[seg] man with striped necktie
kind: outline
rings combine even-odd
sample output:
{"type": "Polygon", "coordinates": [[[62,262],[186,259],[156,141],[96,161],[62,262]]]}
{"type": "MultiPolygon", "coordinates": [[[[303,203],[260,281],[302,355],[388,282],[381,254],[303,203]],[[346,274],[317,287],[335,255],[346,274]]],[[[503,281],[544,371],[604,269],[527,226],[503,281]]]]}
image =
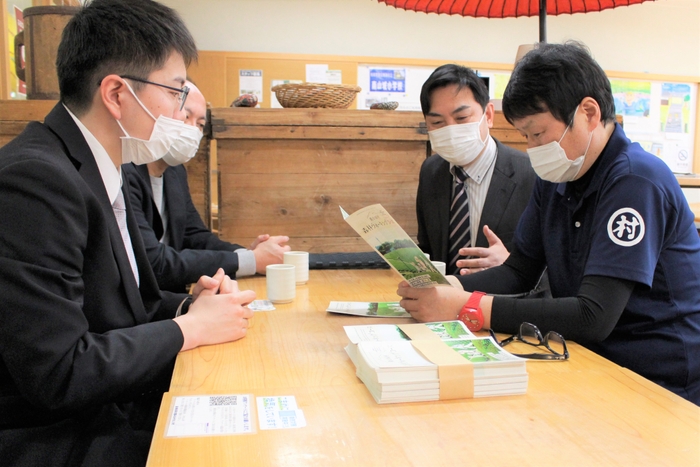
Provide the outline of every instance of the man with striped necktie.
{"type": "Polygon", "coordinates": [[[421,104],[434,154],[425,161],[421,169],[417,197],[418,243],[420,248],[431,255],[431,259],[447,262],[447,274],[466,274],[500,264],[508,257],[512,236],[521,214],[527,204],[536,176],[525,154],[502,144],[489,135],[495,112],[485,83],[472,69],[448,63],[437,68],[424,84],[421,93],[421,104]]]}

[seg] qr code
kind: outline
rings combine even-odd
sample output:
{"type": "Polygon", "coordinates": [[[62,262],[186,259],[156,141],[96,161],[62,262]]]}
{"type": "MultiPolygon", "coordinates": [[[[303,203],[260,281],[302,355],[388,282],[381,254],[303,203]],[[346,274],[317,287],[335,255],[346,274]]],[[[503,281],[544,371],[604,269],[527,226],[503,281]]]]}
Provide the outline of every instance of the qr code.
{"type": "Polygon", "coordinates": [[[210,406],[222,406],[237,405],[237,395],[228,395],[226,396],[210,396],[209,403],[210,406]]]}

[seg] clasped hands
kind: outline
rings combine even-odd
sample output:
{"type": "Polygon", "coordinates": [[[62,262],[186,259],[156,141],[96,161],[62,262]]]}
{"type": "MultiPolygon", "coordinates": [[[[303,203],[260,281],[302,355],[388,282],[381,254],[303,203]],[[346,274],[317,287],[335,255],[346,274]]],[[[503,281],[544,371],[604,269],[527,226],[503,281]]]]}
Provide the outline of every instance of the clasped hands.
{"type": "Polygon", "coordinates": [[[184,339],[182,350],[188,350],[203,345],[207,345],[233,341],[245,337],[249,324],[249,319],[253,317],[253,312],[245,306],[253,301],[257,295],[251,290],[240,291],[237,282],[233,280],[220,268],[213,277],[202,276],[194,286],[192,295],[193,301],[187,314],[173,319],[180,326],[184,339]]]}
{"type": "Polygon", "coordinates": [[[250,246],[250,250],[254,253],[256,261],[256,273],[265,275],[267,266],[271,264],[279,264],[283,262],[284,257],[284,253],[290,251],[291,247],[285,244],[289,241],[289,236],[271,236],[268,234],[262,234],[257,237],[250,246]]]}

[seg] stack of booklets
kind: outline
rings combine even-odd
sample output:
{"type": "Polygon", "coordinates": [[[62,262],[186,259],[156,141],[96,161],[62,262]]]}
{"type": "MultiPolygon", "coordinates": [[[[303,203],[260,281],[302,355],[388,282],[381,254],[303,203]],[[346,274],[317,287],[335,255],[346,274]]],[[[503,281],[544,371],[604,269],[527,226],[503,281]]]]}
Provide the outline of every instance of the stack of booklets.
{"type": "Polygon", "coordinates": [[[355,366],[357,375],[378,403],[391,403],[525,394],[527,390],[528,377],[525,360],[508,353],[489,337],[475,337],[459,320],[420,324],[344,326],[345,331],[351,342],[345,349],[355,366]]]}

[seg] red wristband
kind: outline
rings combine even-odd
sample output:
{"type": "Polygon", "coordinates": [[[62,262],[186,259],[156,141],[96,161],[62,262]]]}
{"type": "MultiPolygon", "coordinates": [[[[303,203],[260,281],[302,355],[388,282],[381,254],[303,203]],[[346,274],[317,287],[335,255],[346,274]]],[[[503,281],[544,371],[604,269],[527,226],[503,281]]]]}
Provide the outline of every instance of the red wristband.
{"type": "Polygon", "coordinates": [[[479,331],[484,327],[484,319],[482,310],[480,306],[480,302],[485,293],[476,291],[471,293],[471,295],[468,301],[463,307],[458,315],[458,319],[464,323],[470,331],[474,332],[479,331]]]}

